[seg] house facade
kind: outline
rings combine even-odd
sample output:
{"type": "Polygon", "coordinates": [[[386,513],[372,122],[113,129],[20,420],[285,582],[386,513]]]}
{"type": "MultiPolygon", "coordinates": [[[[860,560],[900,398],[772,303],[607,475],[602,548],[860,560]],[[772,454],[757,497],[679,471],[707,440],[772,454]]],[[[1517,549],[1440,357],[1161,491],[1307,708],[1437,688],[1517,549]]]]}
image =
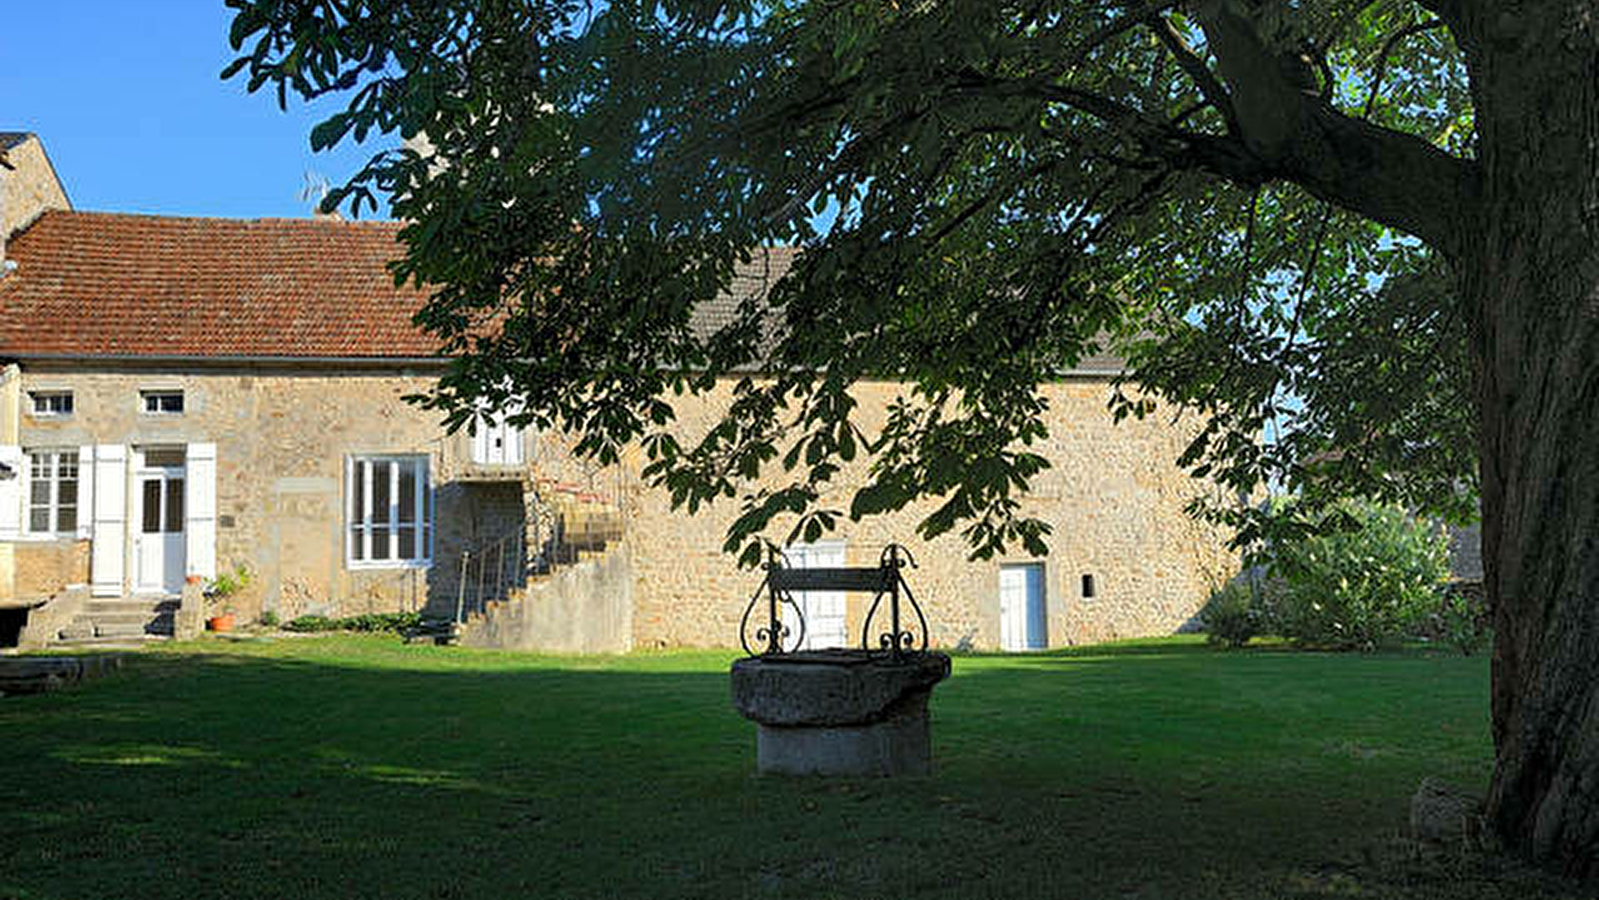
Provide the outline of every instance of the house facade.
{"type": "Polygon", "coordinates": [[[16,235],[10,246],[11,273],[0,285],[0,397],[14,416],[0,458],[17,476],[0,483],[0,539],[10,539],[15,561],[13,596],[33,599],[72,584],[87,584],[95,597],[171,596],[191,577],[209,580],[221,573],[251,573],[239,612],[252,619],[266,609],[285,616],[424,608],[438,581],[427,578],[439,553],[521,527],[521,447],[487,454],[486,437],[446,436],[435,418],[400,399],[426,389],[444,369],[408,321],[421,295],[396,290],[382,265],[394,253],[396,225],[319,221],[240,221],[151,217],[50,210],[16,235]]]}
{"type": "MultiPolygon", "coordinates": [[[[66,591],[107,603],[163,602],[192,581],[248,571],[248,586],[230,601],[241,618],[416,610],[464,620],[469,642],[559,650],[736,645],[743,607],[761,580],[720,550],[733,504],[688,516],[643,482],[639,451],[604,469],[575,458],[565,435],[525,433],[486,417],[474,433],[445,434],[437,415],[403,399],[427,390],[448,365],[409,320],[425,297],[394,285],[384,265],[397,254],[397,224],[301,220],[221,220],[86,213],[51,207],[27,219],[7,243],[8,274],[0,279],[0,467],[0,555],[0,605],[38,609],[66,591]]],[[[1107,409],[1117,361],[1096,357],[1048,386],[1050,440],[1039,450],[1052,462],[1023,501],[1024,511],[1052,524],[1049,555],[973,562],[958,534],[925,543],[913,535],[931,502],[841,528],[812,546],[790,548],[791,565],[872,565],[889,542],[907,544],[918,566],[906,575],[929,617],[933,644],[949,647],[1024,649],[1178,631],[1191,626],[1208,593],[1238,568],[1222,534],[1183,513],[1196,492],[1215,490],[1173,465],[1191,433],[1189,423],[1161,415],[1115,425],[1107,409]]],[[[799,597],[811,646],[856,643],[871,597],[820,592],[799,597]]],[[[731,386],[676,403],[684,434],[708,427],[729,401],[731,386]]],[[[856,387],[861,427],[871,433],[903,386],[880,381],[856,387]]],[[[831,504],[842,506],[867,473],[862,460],[841,472],[831,504]]]]}

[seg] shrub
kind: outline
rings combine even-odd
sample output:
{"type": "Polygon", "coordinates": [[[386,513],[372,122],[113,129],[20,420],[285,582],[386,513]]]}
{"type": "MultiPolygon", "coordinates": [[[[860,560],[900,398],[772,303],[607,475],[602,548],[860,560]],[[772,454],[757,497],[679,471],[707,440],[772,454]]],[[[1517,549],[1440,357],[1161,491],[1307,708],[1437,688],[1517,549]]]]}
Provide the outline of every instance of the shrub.
{"type": "Polygon", "coordinates": [[[1266,618],[1265,612],[1254,587],[1244,579],[1238,578],[1212,594],[1199,615],[1210,644],[1240,649],[1250,640],[1263,632],[1266,618]]]}
{"type": "Polygon", "coordinates": [[[369,613],[337,620],[340,627],[345,630],[364,632],[400,632],[420,626],[421,616],[417,613],[369,613]]]}
{"type": "Polygon", "coordinates": [[[235,567],[233,571],[220,573],[204,585],[203,592],[208,599],[220,602],[225,600],[241,591],[251,583],[253,576],[248,567],[242,564],[235,567]]]}
{"type": "Polygon", "coordinates": [[[289,631],[310,633],[334,631],[379,632],[401,632],[420,626],[422,616],[417,613],[370,613],[337,619],[318,615],[303,615],[282,626],[289,631]]]}
{"type": "Polygon", "coordinates": [[[1471,655],[1487,647],[1492,637],[1491,621],[1479,586],[1474,587],[1456,584],[1441,590],[1436,616],[1436,637],[1449,642],[1464,655],[1471,655]]]}
{"type": "Polygon", "coordinates": [[[1273,610],[1273,629],[1299,645],[1335,649],[1374,649],[1416,631],[1436,615],[1448,566],[1447,539],[1439,529],[1394,507],[1346,500],[1321,518],[1319,533],[1275,544],[1266,552],[1269,569],[1283,582],[1273,610]]]}
{"type": "Polygon", "coordinates": [[[324,616],[316,615],[302,615],[284,624],[284,629],[289,631],[306,633],[332,631],[338,629],[337,621],[324,616]]]}
{"type": "Polygon", "coordinates": [[[269,610],[263,612],[259,619],[259,624],[268,628],[276,628],[281,623],[278,614],[274,611],[269,610]]]}

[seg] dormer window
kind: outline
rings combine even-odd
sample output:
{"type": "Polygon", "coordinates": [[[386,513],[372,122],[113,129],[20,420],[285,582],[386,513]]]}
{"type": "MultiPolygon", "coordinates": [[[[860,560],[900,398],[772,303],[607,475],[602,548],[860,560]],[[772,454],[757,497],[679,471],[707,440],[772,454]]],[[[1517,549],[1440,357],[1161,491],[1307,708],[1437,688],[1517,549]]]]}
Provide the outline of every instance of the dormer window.
{"type": "Polygon", "coordinates": [[[184,413],[184,393],[180,390],[146,390],[140,392],[143,411],[147,414],[158,415],[176,415],[184,413]]]}
{"type": "Polygon", "coordinates": [[[73,396],[72,391],[32,391],[30,395],[33,415],[37,417],[59,417],[70,416],[74,411],[73,396]]]}

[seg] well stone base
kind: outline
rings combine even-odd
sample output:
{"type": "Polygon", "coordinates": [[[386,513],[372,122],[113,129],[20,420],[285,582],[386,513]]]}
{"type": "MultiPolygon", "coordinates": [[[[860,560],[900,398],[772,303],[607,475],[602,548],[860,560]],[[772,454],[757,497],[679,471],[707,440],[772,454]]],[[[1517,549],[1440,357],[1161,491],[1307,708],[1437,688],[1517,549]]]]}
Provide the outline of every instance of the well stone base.
{"type": "Polygon", "coordinates": [[[733,703],[742,715],[757,723],[757,765],[759,772],[772,774],[881,777],[929,774],[933,767],[927,702],[934,686],[951,672],[949,657],[937,653],[917,654],[895,663],[863,653],[826,652],[740,660],[732,668],[733,703]]]}
{"type": "Polygon", "coordinates": [[[757,769],[769,774],[880,777],[930,774],[932,767],[930,736],[925,701],[919,714],[863,726],[814,727],[758,725],[757,737],[757,769]]]}

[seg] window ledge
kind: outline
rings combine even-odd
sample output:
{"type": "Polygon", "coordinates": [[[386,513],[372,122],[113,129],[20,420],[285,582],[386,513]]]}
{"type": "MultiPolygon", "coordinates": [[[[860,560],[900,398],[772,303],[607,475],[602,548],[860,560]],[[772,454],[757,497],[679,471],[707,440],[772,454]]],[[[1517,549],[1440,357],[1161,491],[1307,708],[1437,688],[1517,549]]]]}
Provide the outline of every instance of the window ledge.
{"type": "Polygon", "coordinates": [[[432,559],[423,559],[421,560],[378,560],[364,561],[346,560],[346,568],[351,571],[426,569],[431,567],[432,559]]]}
{"type": "Polygon", "coordinates": [[[66,532],[20,532],[5,539],[21,543],[54,543],[75,542],[89,539],[74,531],[66,532]]]}

